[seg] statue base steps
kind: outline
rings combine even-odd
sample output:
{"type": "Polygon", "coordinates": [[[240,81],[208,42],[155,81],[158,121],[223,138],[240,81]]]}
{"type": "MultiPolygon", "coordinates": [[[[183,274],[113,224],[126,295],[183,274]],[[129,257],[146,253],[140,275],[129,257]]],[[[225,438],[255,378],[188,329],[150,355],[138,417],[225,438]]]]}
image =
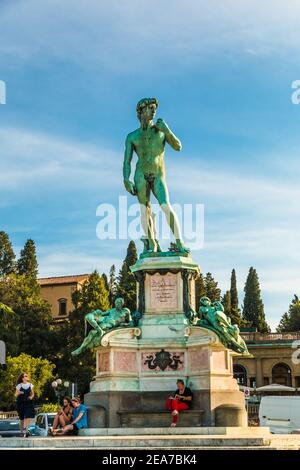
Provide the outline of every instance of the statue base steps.
{"type": "MultiPolygon", "coordinates": [[[[180,435],[195,436],[193,435],[202,436],[227,436],[254,437],[258,438],[265,437],[271,437],[272,435],[268,427],[203,427],[193,426],[183,427],[178,425],[174,428],[170,428],[169,426],[155,427],[147,427],[111,428],[90,428],[79,431],[79,436],[159,436],[167,436],[180,435]]],[[[298,438],[300,444],[300,436],[298,438]]]]}

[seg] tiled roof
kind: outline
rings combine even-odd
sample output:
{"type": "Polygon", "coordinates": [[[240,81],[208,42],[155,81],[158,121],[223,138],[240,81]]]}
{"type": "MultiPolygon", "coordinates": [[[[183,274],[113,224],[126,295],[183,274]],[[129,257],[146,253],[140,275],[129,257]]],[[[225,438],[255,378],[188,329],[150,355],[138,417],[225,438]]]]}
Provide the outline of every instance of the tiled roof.
{"type": "Polygon", "coordinates": [[[39,278],[38,281],[40,285],[51,285],[79,283],[87,279],[90,275],[91,274],[83,274],[81,275],[63,276],[44,278],[39,278]]]}

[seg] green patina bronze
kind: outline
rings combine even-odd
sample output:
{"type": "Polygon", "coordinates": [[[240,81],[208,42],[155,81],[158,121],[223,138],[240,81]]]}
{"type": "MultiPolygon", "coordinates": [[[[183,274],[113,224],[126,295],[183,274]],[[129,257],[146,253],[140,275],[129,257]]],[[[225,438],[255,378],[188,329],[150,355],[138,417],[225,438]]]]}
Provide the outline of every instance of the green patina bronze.
{"type": "Polygon", "coordinates": [[[144,254],[161,252],[157,238],[155,226],[155,215],[152,213],[150,199],[151,193],[155,196],[162,210],[165,214],[167,221],[175,238],[176,251],[183,254],[187,254],[190,251],[184,246],[181,235],[178,219],[170,203],[168,189],[165,177],[164,155],[166,141],[175,151],[180,151],[182,147],[180,141],[171,130],[164,120],[160,118],[155,122],[153,121],[158,106],[158,102],[156,98],[144,98],[137,103],[137,115],[141,125],[139,128],[129,134],[126,139],[123,172],[124,184],[127,191],[132,195],[137,196],[141,209],[141,222],[145,237],[143,238],[144,248],[144,254]],[[131,169],[131,163],[134,151],[137,155],[138,159],[134,176],[134,182],[130,181],[131,169]]]}
{"type": "Polygon", "coordinates": [[[79,355],[85,351],[100,346],[101,340],[104,334],[110,330],[122,327],[134,326],[134,322],[131,316],[130,310],[128,308],[124,308],[124,298],[117,298],[115,301],[115,307],[107,311],[96,310],[85,315],[85,321],[91,325],[92,329],[86,337],[80,347],[70,353],[74,356],[79,355]]]}
{"type": "Polygon", "coordinates": [[[224,346],[244,355],[249,355],[249,353],[245,342],[240,335],[240,331],[238,325],[231,325],[231,319],[225,315],[223,305],[218,300],[212,303],[208,297],[201,297],[200,302],[199,313],[193,318],[192,323],[194,325],[209,329],[216,333],[224,346]]]}

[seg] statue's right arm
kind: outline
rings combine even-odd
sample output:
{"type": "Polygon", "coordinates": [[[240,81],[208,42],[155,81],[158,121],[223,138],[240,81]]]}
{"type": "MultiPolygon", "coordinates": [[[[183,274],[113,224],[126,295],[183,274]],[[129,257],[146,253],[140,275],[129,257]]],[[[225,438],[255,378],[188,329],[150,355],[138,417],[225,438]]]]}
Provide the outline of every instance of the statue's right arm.
{"type": "Polygon", "coordinates": [[[135,185],[130,181],[131,167],[131,163],[134,149],[132,139],[130,135],[131,134],[129,134],[126,139],[125,146],[125,150],[123,166],[123,174],[124,184],[126,189],[130,194],[135,195],[136,193],[135,185]]]}

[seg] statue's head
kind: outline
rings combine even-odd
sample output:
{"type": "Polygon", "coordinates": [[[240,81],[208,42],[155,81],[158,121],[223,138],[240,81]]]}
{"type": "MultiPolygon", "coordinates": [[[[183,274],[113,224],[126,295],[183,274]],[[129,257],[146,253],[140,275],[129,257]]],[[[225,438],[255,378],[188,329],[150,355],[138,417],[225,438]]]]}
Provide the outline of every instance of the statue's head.
{"type": "Polygon", "coordinates": [[[137,104],[136,108],[138,119],[139,119],[141,123],[146,122],[152,121],[154,117],[158,106],[158,100],[155,98],[142,98],[137,104]]]}
{"type": "Polygon", "coordinates": [[[120,298],[116,298],[115,302],[115,306],[117,310],[121,310],[123,308],[124,304],[125,303],[123,298],[119,297],[120,298]]]}
{"type": "Polygon", "coordinates": [[[211,302],[209,298],[204,296],[200,298],[200,305],[205,307],[209,307],[211,304],[211,302]]]}

